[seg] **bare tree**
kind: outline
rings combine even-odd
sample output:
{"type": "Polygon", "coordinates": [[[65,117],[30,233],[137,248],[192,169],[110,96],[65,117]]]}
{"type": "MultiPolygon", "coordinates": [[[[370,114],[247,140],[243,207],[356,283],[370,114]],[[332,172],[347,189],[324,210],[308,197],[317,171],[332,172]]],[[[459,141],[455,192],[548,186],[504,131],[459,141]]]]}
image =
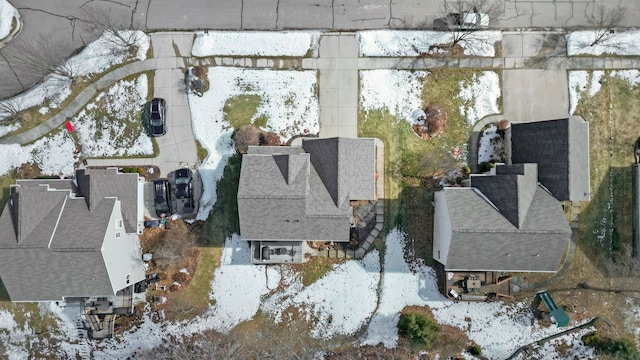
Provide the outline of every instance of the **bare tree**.
{"type": "Polygon", "coordinates": [[[116,12],[112,7],[103,7],[95,5],[91,5],[82,8],[85,26],[87,30],[97,36],[102,36],[103,40],[111,44],[114,52],[119,53],[130,53],[137,50],[137,43],[144,34],[139,31],[140,25],[133,22],[133,17],[129,23],[124,21],[127,17],[121,12],[116,12]]]}
{"type": "Polygon", "coordinates": [[[599,5],[595,9],[592,15],[587,18],[588,22],[591,27],[595,28],[596,35],[593,41],[589,46],[593,46],[610,40],[616,36],[615,29],[620,26],[626,15],[626,9],[623,7],[607,8],[603,5],[599,5]]]}
{"type": "Polygon", "coordinates": [[[45,35],[35,36],[37,37],[15,39],[12,45],[12,52],[6,56],[7,60],[13,67],[22,69],[36,76],[43,77],[49,74],[55,75],[60,78],[73,80],[76,76],[76,72],[71,63],[66,61],[66,55],[60,43],[45,35]]]}
{"type": "Polygon", "coordinates": [[[17,122],[21,122],[22,118],[20,115],[20,113],[23,109],[21,97],[14,97],[0,101],[0,124],[7,124],[17,122]]]}
{"type": "Polygon", "coordinates": [[[452,48],[461,42],[473,40],[474,41],[483,41],[482,36],[478,35],[476,31],[485,29],[489,27],[489,21],[495,21],[502,14],[502,8],[500,2],[496,0],[444,0],[442,17],[434,20],[434,28],[437,30],[447,32],[451,34],[451,39],[447,46],[452,48]]]}

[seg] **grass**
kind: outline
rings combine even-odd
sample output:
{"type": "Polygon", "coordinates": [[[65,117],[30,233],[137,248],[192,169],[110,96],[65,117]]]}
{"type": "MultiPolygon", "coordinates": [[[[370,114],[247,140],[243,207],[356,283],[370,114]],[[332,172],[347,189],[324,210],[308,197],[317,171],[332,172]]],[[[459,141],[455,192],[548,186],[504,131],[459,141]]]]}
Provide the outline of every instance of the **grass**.
{"type": "Polygon", "coordinates": [[[208,156],[208,152],[206,148],[202,146],[202,144],[196,139],[197,156],[199,161],[202,163],[206,158],[208,156]]]}
{"type": "Polygon", "coordinates": [[[341,262],[341,260],[318,257],[313,257],[305,263],[301,264],[296,264],[292,265],[296,271],[300,273],[303,285],[308,286],[314,283],[325,275],[333,269],[334,264],[341,262]]]}
{"type": "MultiPolygon", "coordinates": [[[[261,100],[260,96],[253,94],[247,95],[243,94],[227,99],[223,108],[224,117],[230,124],[236,130],[245,125],[252,124],[251,120],[255,115],[260,104],[261,100]]],[[[254,124],[259,127],[262,127],[266,126],[267,119],[264,115],[254,121],[254,124]]]]}
{"type": "Polygon", "coordinates": [[[448,153],[456,147],[467,149],[471,127],[458,110],[464,104],[458,97],[460,82],[470,82],[474,74],[479,75],[480,70],[436,69],[425,80],[426,84],[421,96],[424,105],[440,105],[447,111],[448,119],[443,135],[429,140],[420,139],[407,122],[397,119],[384,110],[374,110],[367,113],[361,112],[359,116],[358,132],[360,137],[379,137],[385,144],[385,226],[387,231],[398,224],[406,231],[415,219],[414,212],[426,211],[430,206],[429,194],[420,194],[421,204],[412,203],[411,207],[419,206],[415,209],[409,209],[410,198],[403,199],[402,194],[406,188],[419,188],[423,178],[456,165],[448,153]]]}
{"type": "Polygon", "coordinates": [[[198,257],[196,271],[188,285],[184,287],[179,291],[171,295],[171,303],[174,304],[172,308],[172,319],[176,321],[180,321],[188,319],[203,313],[210,306],[209,294],[211,287],[211,282],[214,271],[219,265],[222,249],[215,247],[202,247],[198,257]]]}
{"type": "Polygon", "coordinates": [[[600,256],[594,259],[603,264],[600,260],[613,259],[615,254],[631,244],[632,240],[632,198],[632,189],[631,166],[633,162],[633,146],[638,135],[637,126],[640,121],[640,100],[640,89],[631,87],[626,81],[615,77],[611,77],[609,72],[605,72],[600,91],[592,97],[584,93],[576,109],[576,114],[583,116],[590,126],[590,160],[592,199],[580,215],[579,238],[585,247],[599,254],[604,251],[605,257],[600,256]]]}
{"type": "Polygon", "coordinates": [[[216,189],[217,195],[217,200],[205,224],[205,230],[203,235],[200,240],[201,245],[222,247],[227,236],[234,233],[239,233],[239,225],[237,201],[237,195],[241,162],[241,155],[237,154],[229,158],[227,165],[224,170],[222,178],[218,181],[216,189]]]}

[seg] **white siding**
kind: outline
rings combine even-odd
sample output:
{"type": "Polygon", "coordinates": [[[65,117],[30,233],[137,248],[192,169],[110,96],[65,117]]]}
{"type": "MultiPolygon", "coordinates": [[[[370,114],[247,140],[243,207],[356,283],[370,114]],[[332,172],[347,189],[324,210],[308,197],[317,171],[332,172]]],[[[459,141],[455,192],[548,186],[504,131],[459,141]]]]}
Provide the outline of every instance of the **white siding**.
{"type": "Polygon", "coordinates": [[[446,201],[445,191],[437,191],[434,195],[434,200],[435,204],[434,209],[434,228],[433,251],[433,259],[446,266],[446,263],[449,249],[451,244],[452,230],[451,221],[446,201]]]}
{"type": "Polygon", "coordinates": [[[141,258],[141,250],[137,234],[126,234],[123,229],[116,229],[116,220],[122,219],[121,206],[119,199],[115,204],[101,250],[113,289],[114,293],[139,281],[145,279],[145,274],[143,270],[143,262],[141,258]],[[121,236],[116,239],[116,232],[120,232],[121,236]],[[127,284],[127,275],[129,275],[129,283],[127,284]]]}

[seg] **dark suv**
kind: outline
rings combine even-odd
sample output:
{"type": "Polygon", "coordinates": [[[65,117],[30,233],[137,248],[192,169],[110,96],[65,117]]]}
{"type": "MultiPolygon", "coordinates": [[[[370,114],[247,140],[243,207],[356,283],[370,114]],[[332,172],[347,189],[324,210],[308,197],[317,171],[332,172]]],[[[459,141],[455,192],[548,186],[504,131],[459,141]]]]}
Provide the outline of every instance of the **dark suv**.
{"type": "Polygon", "coordinates": [[[175,171],[175,185],[176,183],[175,195],[177,199],[191,199],[193,195],[192,194],[192,174],[191,170],[186,168],[182,168],[175,171]]]}
{"type": "Polygon", "coordinates": [[[150,106],[150,132],[152,136],[161,136],[166,134],[166,101],[161,98],[152,98],[150,106]]]}
{"type": "Polygon", "coordinates": [[[154,206],[157,216],[161,217],[163,213],[166,217],[171,214],[170,200],[169,195],[170,191],[169,182],[165,179],[159,179],[153,181],[154,189],[154,206]]]}

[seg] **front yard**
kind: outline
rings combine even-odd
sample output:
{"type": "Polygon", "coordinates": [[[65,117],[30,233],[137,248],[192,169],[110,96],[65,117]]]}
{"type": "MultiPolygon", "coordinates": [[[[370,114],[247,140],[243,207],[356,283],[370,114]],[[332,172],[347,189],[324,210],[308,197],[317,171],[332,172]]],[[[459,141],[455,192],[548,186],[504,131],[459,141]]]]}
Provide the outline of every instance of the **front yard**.
{"type": "MultiPolygon", "coordinates": [[[[430,72],[418,72],[420,76],[413,76],[414,81],[392,89],[400,100],[394,104],[387,104],[383,101],[377,102],[378,107],[367,106],[369,93],[361,93],[361,102],[365,103],[359,114],[358,133],[359,137],[376,137],[382,139],[385,144],[385,223],[386,232],[398,225],[407,235],[412,242],[417,255],[431,263],[432,213],[432,192],[438,185],[438,180],[451,171],[459,170],[467,164],[469,142],[473,123],[486,115],[496,111],[501,105],[498,82],[487,88],[493,89],[498,85],[498,91],[475,91],[476,96],[468,97],[460,96],[465,90],[471,88],[487,77],[484,71],[469,69],[438,69],[430,72]],[[415,132],[411,123],[411,113],[430,105],[439,105],[447,112],[447,122],[441,135],[425,139],[420,138],[415,132]],[[492,106],[481,106],[488,103],[492,106]]],[[[399,78],[411,78],[407,71],[391,71],[399,78]]]]}

